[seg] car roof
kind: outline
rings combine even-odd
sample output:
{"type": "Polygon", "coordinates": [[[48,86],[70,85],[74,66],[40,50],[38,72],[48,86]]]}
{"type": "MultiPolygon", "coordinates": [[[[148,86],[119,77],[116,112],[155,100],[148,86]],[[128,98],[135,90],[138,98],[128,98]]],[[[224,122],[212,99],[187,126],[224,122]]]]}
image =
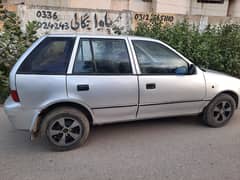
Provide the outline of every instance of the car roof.
{"type": "Polygon", "coordinates": [[[74,33],[70,34],[72,33],[64,34],[65,33],[59,34],[56,33],[52,34],[48,34],[44,36],[47,37],[75,37],[79,36],[77,37],[96,38],[112,38],[116,39],[118,38],[122,39],[126,38],[144,40],[157,40],[152,38],[139,36],[125,35],[107,35],[95,34],[97,35],[91,34],[74,33]]]}

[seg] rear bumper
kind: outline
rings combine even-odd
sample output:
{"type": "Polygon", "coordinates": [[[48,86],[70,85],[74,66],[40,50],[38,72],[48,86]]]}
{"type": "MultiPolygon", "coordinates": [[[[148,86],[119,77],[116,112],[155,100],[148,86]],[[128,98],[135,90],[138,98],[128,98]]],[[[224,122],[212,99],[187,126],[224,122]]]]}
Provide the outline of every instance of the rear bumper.
{"type": "Polygon", "coordinates": [[[13,101],[11,97],[8,97],[4,104],[4,110],[7,115],[9,120],[13,126],[17,129],[22,130],[30,130],[31,132],[32,124],[33,120],[35,119],[38,113],[38,110],[32,109],[27,109],[23,108],[21,104],[13,101]]]}

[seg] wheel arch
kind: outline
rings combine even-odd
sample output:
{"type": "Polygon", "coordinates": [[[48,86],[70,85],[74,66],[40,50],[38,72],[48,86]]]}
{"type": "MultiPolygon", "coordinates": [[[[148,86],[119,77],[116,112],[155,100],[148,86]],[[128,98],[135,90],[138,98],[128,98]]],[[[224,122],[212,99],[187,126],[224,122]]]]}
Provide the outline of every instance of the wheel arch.
{"type": "Polygon", "coordinates": [[[234,100],[236,104],[236,108],[238,108],[239,104],[239,97],[237,93],[231,90],[226,90],[222,91],[216,94],[209,102],[204,108],[203,111],[205,110],[212,101],[220,95],[222,94],[226,94],[231,96],[234,100]]]}
{"type": "Polygon", "coordinates": [[[227,94],[231,96],[235,101],[236,105],[236,109],[238,107],[239,103],[239,97],[237,93],[233,91],[229,90],[225,90],[227,91],[223,91],[217,94],[215,97],[219,96],[221,94],[227,94]]]}
{"type": "Polygon", "coordinates": [[[82,104],[76,102],[68,101],[63,101],[61,102],[57,102],[50,105],[42,109],[38,115],[36,119],[33,123],[31,130],[32,135],[35,137],[39,134],[39,131],[41,127],[44,117],[51,111],[57,108],[62,107],[72,107],[81,111],[86,115],[89,121],[90,125],[94,124],[93,123],[93,118],[94,120],[93,114],[90,109],[82,104]]]}
{"type": "MultiPolygon", "coordinates": [[[[220,96],[223,95],[225,95],[226,98],[226,94],[227,95],[231,97],[235,103],[236,108],[238,108],[239,98],[238,94],[235,92],[231,90],[224,90],[215,95],[204,108],[201,114],[202,114],[203,123],[211,127],[217,128],[215,127],[221,127],[225,125],[231,118],[234,112],[234,109],[233,109],[229,118],[227,116],[226,119],[219,123],[218,120],[214,120],[209,113],[208,107],[209,109],[209,107],[213,108],[216,104],[213,106],[210,105],[220,96]],[[209,117],[211,118],[208,118],[209,117]]],[[[211,110],[213,110],[212,108],[211,110]]]]}

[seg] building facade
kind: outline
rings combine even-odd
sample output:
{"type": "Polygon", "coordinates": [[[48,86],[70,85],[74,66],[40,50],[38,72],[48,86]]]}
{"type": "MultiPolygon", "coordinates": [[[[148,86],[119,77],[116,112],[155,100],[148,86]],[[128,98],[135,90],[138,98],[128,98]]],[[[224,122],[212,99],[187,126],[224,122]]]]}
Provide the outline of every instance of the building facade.
{"type": "Polygon", "coordinates": [[[6,4],[19,4],[32,5],[45,6],[75,8],[97,9],[112,10],[126,10],[140,12],[164,13],[171,14],[192,15],[215,16],[223,16],[240,17],[240,0],[169,0],[109,0],[91,0],[91,2],[88,0],[80,0],[82,1],[76,0],[2,0],[6,4]]]}

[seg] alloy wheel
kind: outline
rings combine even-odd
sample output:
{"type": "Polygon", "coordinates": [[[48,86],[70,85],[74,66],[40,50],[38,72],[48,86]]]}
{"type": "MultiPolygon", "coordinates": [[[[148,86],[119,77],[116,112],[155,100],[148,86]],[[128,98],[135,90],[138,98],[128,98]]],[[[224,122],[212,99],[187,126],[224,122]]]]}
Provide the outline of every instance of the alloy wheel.
{"type": "Polygon", "coordinates": [[[81,123],[75,119],[71,117],[63,117],[65,118],[60,118],[53,121],[50,125],[48,129],[48,135],[50,139],[55,145],[62,146],[68,146],[73,144],[81,138],[83,133],[83,129],[81,123]]]}
{"type": "Polygon", "coordinates": [[[231,106],[230,102],[226,101],[223,101],[215,105],[214,109],[213,110],[213,117],[215,121],[220,123],[225,121],[229,119],[231,116],[233,109],[232,104],[231,106]]]}

